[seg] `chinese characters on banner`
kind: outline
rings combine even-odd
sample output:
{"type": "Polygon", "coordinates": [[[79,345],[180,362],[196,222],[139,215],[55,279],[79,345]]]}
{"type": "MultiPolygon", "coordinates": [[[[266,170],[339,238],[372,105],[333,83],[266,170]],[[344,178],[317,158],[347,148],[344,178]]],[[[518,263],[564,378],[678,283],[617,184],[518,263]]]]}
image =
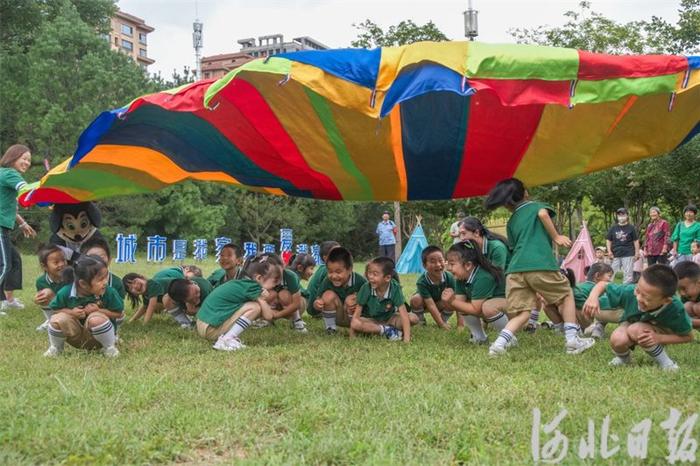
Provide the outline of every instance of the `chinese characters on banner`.
{"type": "MultiPolygon", "coordinates": [[[[612,421],[609,415],[605,417],[597,431],[595,421],[589,418],[586,433],[579,438],[578,446],[574,441],[570,446],[569,439],[558,427],[569,412],[563,408],[551,421],[543,423],[541,411],[536,407],[533,411],[533,421],[531,435],[531,447],[532,457],[535,462],[556,464],[566,460],[571,447],[580,460],[595,460],[599,458],[605,460],[615,457],[620,461],[624,461],[621,457],[626,453],[629,458],[639,460],[648,459],[649,437],[652,427],[652,419],[646,418],[632,425],[626,436],[626,442],[614,432],[611,426],[612,421]]],[[[668,455],[664,458],[669,464],[682,463],[695,463],[698,441],[692,436],[694,426],[698,418],[698,413],[690,415],[683,421],[681,412],[674,408],[670,408],[669,417],[659,424],[666,433],[668,455]]]]}
{"type": "MultiPolygon", "coordinates": [[[[116,252],[115,263],[136,263],[137,237],[134,233],[126,235],[121,233],[116,236],[116,252]]],[[[164,262],[168,256],[168,238],[160,235],[146,236],[146,261],[155,263],[164,262]]],[[[293,229],[283,228],[280,232],[280,241],[279,252],[286,264],[292,255],[293,247],[293,229]]],[[[260,252],[269,253],[276,253],[277,249],[274,243],[265,243],[259,246],[256,242],[244,242],[243,249],[245,258],[254,256],[260,252]]],[[[173,261],[185,261],[188,257],[188,247],[189,241],[185,239],[173,239],[171,243],[171,257],[173,261]]],[[[209,249],[208,239],[198,238],[192,241],[192,256],[196,262],[207,260],[209,249]]],[[[310,246],[306,244],[296,244],[296,253],[311,253],[318,263],[320,263],[319,248],[317,244],[310,246]]],[[[222,236],[213,239],[216,260],[218,262],[222,247],[232,242],[231,238],[222,236]]]]}

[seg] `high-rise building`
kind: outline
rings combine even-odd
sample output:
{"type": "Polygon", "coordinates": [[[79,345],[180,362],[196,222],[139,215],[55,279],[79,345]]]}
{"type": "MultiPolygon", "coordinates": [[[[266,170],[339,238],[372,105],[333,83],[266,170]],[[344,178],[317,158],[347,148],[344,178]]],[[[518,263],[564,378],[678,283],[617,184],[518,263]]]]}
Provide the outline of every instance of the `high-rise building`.
{"type": "Polygon", "coordinates": [[[109,39],[112,49],[120,51],[127,54],[140,65],[144,70],[149,65],[156,63],[154,59],[148,57],[147,48],[147,35],[156,29],[146,24],[144,20],[133,15],[117,10],[111,21],[111,31],[109,35],[109,39]]]}
{"type": "Polygon", "coordinates": [[[295,38],[288,42],[284,42],[284,38],[282,34],[274,34],[272,35],[262,36],[258,37],[258,43],[256,44],[255,38],[251,38],[241,39],[237,41],[241,46],[240,52],[249,54],[255,57],[265,57],[275,55],[282,53],[288,53],[303,50],[325,50],[330,48],[315,39],[307,36],[295,38]]]}
{"type": "Polygon", "coordinates": [[[324,50],[330,48],[311,37],[303,37],[295,38],[290,42],[285,42],[282,34],[271,35],[258,37],[257,42],[255,38],[237,40],[241,47],[240,52],[229,53],[204,57],[201,60],[201,79],[217,79],[222,77],[232,70],[256,58],[276,55],[282,53],[288,53],[303,50],[324,50]]]}

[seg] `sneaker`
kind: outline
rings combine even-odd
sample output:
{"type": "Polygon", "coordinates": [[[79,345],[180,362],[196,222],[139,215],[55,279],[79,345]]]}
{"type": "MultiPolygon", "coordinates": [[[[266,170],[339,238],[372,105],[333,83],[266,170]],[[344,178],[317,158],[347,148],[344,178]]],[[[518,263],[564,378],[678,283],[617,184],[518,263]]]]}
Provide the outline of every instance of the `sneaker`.
{"type": "Polygon", "coordinates": [[[24,304],[18,299],[16,298],[11,301],[6,301],[8,310],[9,309],[14,309],[21,310],[25,308],[24,304]]]}
{"type": "Polygon", "coordinates": [[[541,325],[537,322],[528,322],[528,323],[524,330],[528,333],[535,333],[540,326],[541,325]]]}
{"type": "Polygon", "coordinates": [[[45,320],[43,323],[36,327],[36,331],[41,332],[46,332],[48,329],[49,320],[45,320]]]}
{"type": "Polygon", "coordinates": [[[396,341],[401,340],[403,335],[402,331],[392,326],[386,326],[384,330],[384,335],[388,340],[392,341],[396,341]]]}
{"type": "Polygon", "coordinates": [[[566,343],[566,354],[579,354],[583,352],[593,346],[594,346],[595,342],[592,338],[584,338],[576,337],[576,338],[566,343]]]}
{"type": "Polygon", "coordinates": [[[488,336],[486,339],[480,340],[482,339],[477,339],[472,335],[471,337],[470,335],[469,343],[478,346],[485,345],[489,344],[488,336]]]}
{"type": "Polygon", "coordinates": [[[227,338],[223,335],[218,338],[216,342],[213,346],[214,349],[222,351],[234,351],[239,350],[245,347],[240,341],[237,337],[227,338]]]}
{"type": "Polygon", "coordinates": [[[599,322],[597,322],[593,324],[593,328],[591,331],[590,336],[595,339],[600,339],[604,337],[605,333],[605,325],[599,322]]]}
{"type": "Polygon", "coordinates": [[[329,335],[336,335],[338,332],[336,328],[326,328],[326,334],[329,335]]]}
{"type": "Polygon", "coordinates": [[[60,355],[63,352],[54,346],[50,346],[47,350],[43,355],[45,357],[54,358],[60,355]]]}
{"type": "Polygon", "coordinates": [[[513,337],[506,345],[505,348],[508,349],[518,346],[518,340],[516,336],[514,334],[513,337]]]}
{"type": "Polygon", "coordinates": [[[120,353],[118,349],[114,346],[110,346],[102,349],[102,352],[105,357],[110,358],[114,358],[118,357],[120,353]]]}
{"type": "Polygon", "coordinates": [[[489,351],[488,355],[494,357],[505,355],[507,352],[507,348],[505,347],[494,344],[493,344],[489,346],[489,351]]]}
{"type": "Polygon", "coordinates": [[[0,312],[3,312],[3,315],[5,315],[7,310],[9,309],[8,301],[5,300],[0,303],[0,312]]]}
{"type": "Polygon", "coordinates": [[[671,363],[663,366],[660,366],[661,370],[665,371],[666,372],[676,372],[680,369],[678,365],[674,362],[672,361],[671,363]]]}
{"type": "Polygon", "coordinates": [[[607,365],[616,367],[628,365],[632,362],[630,358],[622,358],[618,356],[615,356],[607,365]]]}
{"type": "Polygon", "coordinates": [[[273,324],[271,322],[264,319],[255,319],[257,320],[253,321],[251,326],[254,328],[265,328],[273,324]]]}
{"type": "Polygon", "coordinates": [[[193,322],[189,322],[191,323],[184,323],[180,324],[180,328],[186,330],[193,330],[195,327],[195,323],[193,322]]]}
{"type": "Polygon", "coordinates": [[[298,332],[304,334],[308,333],[308,329],[306,327],[305,322],[301,319],[298,320],[292,323],[292,328],[298,332]]]}

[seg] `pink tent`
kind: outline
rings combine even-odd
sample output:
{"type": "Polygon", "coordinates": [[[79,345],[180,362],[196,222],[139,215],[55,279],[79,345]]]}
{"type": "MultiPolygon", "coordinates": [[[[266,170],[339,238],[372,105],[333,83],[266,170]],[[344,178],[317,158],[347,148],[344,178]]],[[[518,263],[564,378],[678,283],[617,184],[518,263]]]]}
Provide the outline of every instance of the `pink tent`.
{"type": "Polygon", "coordinates": [[[585,274],[584,269],[588,266],[592,265],[595,261],[595,256],[593,244],[586,226],[584,222],[583,227],[572,246],[570,251],[562,263],[562,268],[569,268],[573,270],[575,274],[577,282],[585,281],[585,274]]]}

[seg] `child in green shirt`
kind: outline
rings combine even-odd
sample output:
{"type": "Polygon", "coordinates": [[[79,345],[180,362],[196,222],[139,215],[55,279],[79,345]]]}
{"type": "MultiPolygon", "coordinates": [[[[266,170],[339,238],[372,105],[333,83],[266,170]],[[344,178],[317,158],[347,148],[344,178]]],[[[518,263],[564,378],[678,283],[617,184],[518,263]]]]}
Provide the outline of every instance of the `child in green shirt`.
{"type": "Polygon", "coordinates": [[[684,305],[686,312],[691,320],[692,325],[694,329],[700,329],[700,265],[694,262],[689,261],[685,261],[678,264],[673,268],[678,277],[678,292],[684,305]]]}
{"type": "Polygon", "coordinates": [[[313,307],[322,314],[327,334],[337,334],[337,326],[350,327],[350,318],[353,314],[357,303],[355,295],[366,281],[363,276],[353,271],[353,261],[351,252],[342,247],[336,247],[330,251],[326,263],[328,276],[320,283],[318,290],[318,296],[314,301],[313,307]]]}
{"type": "Polygon", "coordinates": [[[617,285],[602,281],[595,285],[582,309],[589,317],[598,315],[600,311],[599,299],[603,292],[606,293],[611,306],[624,308],[620,326],[611,333],[610,344],[615,356],[610,362],[613,367],[631,364],[631,351],[637,344],[652,357],[663,370],[674,371],[679,369],[678,365],[666,354],[665,345],[687,343],[693,340],[691,323],[680,300],[675,296],[678,284],[677,276],[669,266],[658,264],[653,264],[643,271],[637,285],[617,285]]]}
{"type": "Polygon", "coordinates": [[[243,258],[241,248],[237,245],[229,243],[222,247],[218,260],[220,268],[212,273],[208,278],[212,286],[216,287],[230,280],[238,279],[242,278],[243,270],[242,266],[243,258]]]}
{"type": "Polygon", "coordinates": [[[123,316],[123,301],[114,289],[107,286],[109,275],[107,265],[97,256],[81,256],[72,267],[68,267],[63,271],[64,281],[70,283],[60,290],[48,306],[55,312],[51,317],[48,327],[49,349],[43,354],[48,357],[55,357],[62,353],[66,341],[72,346],[83,349],[101,349],[105,357],[117,357],[119,352],[115,345],[116,340],[115,327],[116,320],[123,316]]]}
{"type": "Polygon", "coordinates": [[[240,336],[252,323],[256,319],[261,317],[269,321],[273,320],[273,313],[266,300],[267,295],[280,283],[282,271],[281,267],[271,261],[268,256],[261,255],[248,259],[244,265],[244,278],[237,280],[230,280],[214,289],[204,302],[198,312],[196,328],[199,335],[207,340],[215,342],[212,348],[222,351],[235,351],[246,347],[241,341],[240,336]]]}
{"type": "Polygon", "coordinates": [[[317,268],[309,280],[307,290],[308,294],[307,303],[307,313],[313,317],[319,317],[322,313],[315,308],[314,304],[318,296],[318,289],[320,285],[327,276],[327,272],[326,263],[331,250],[341,245],[337,242],[332,240],[321,242],[319,250],[322,264],[317,264],[317,268]]]}
{"type": "Polygon", "coordinates": [[[407,312],[401,286],[396,280],[392,279],[395,267],[393,260],[386,257],[379,257],[372,260],[367,266],[367,282],[362,285],[357,293],[357,302],[350,323],[350,337],[354,337],[355,332],[381,335],[392,341],[402,340],[406,343],[411,341],[411,326],[418,323],[417,315],[407,312]]]}
{"type": "MultiPolygon", "coordinates": [[[[425,323],[424,313],[426,308],[439,327],[449,331],[450,327],[447,322],[454,312],[441,297],[445,289],[455,289],[456,285],[454,277],[451,273],[445,270],[445,260],[442,249],[437,246],[428,246],[421,252],[421,259],[425,272],[420,275],[416,283],[417,291],[410,299],[411,310],[421,322],[425,323]]],[[[463,327],[463,320],[458,313],[458,320],[462,320],[463,327]]]]}
{"type": "Polygon", "coordinates": [[[527,191],[521,180],[511,178],[500,182],[491,190],[485,202],[486,209],[491,210],[503,206],[512,213],[507,225],[508,240],[513,249],[512,255],[506,270],[506,297],[511,318],[494,343],[490,346],[489,354],[494,356],[506,353],[508,345],[514,340],[515,333],[528,324],[531,310],[539,307],[538,295],[542,297],[546,304],[557,306],[564,321],[565,348],[567,354],[578,354],[593,346],[595,341],[589,338],[580,338],[578,334],[580,328],[577,322],[573,294],[568,281],[559,271],[559,267],[552,251],[552,242],[559,246],[571,247],[571,239],[557,232],[552,219],[555,214],[552,208],[545,204],[529,200],[527,191]]]}
{"type": "Polygon", "coordinates": [[[45,319],[43,323],[36,328],[37,331],[47,331],[50,317],[53,315],[53,310],[48,306],[56,294],[65,284],[62,278],[62,272],[67,265],[64,253],[57,245],[42,245],[38,251],[38,257],[40,265],[44,272],[36,281],[36,288],[37,292],[34,298],[34,303],[41,306],[45,319]]]}
{"type": "MultiPolygon", "coordinates": [[[[500,332],[505,328],[508,322],[508,318],[506,314],[505,281],[502,271],[489,262],[481,252],[475,241],[469,240],[451,245],[447,253],[448,270],[453,274],[456,280],[456,289],[447,289],[443,291],[442,298],[450,308],[461,314],[467,315],[475,318],[475,326],[469,325],[472,334],[471,341],[476,344],[486,344],[487,338],[481,325],[481,317],[500,332]]],[[[510,346],[517,344],[517,340],[513,337],[510,346]]]]}
{"type": "Polygon", "coordinates": [[[285,319],[289,320],[292,328],[301,333],[308,333],[306,326],[301,316],[301,314],[305,308],[302,304],[301,288],[298,276],[294,271],[284,268],[284,264],[281,258],[277,254],[271,253],[263,253],[271,262],[279,267],[282,271],[280,283],[272,290],[268,294],[266,299],[272,310],[273,320],[271,321],[260,319],[253,324],[257,328],[269,326],[279,319],[285,319]]]}

